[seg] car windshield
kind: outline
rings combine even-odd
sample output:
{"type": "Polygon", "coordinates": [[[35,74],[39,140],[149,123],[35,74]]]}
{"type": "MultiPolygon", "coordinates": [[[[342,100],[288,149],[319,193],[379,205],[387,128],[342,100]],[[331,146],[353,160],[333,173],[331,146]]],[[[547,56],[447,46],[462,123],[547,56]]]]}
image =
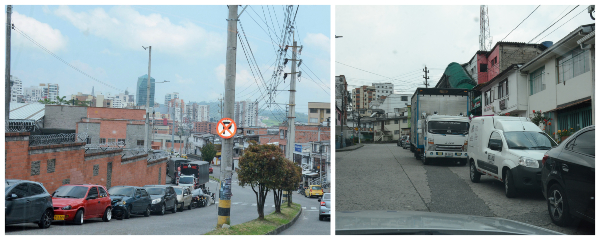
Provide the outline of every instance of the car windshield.
{"type": "Polygon", "coordinates": [[[431,121],[429,122],[428,123],[428,132],[430,133],[447,134],[467,134],[468,132],[469,127],[469,123],[465,122],[447,121],[431,121]]]}
{"type": "Polygon", "coordinates": [[[78,186],[61,186],[53,193],[53,197],[60,198],[84,198],[88,190],[88,187],[78,186]]]}
{"type": "Polygon", "coordinates": [[[164,195],[165,190],[162,188],[146,188],[146,192],[147,191],[149,195],[164,195]]]}
{"type": "Polygon", "coordinates": [[[179,188],[174,188],[175,191],[177,195],[182,195],[183,193],[183,189],[179,188]]]}
{"type": "Polygon", "coordinates": [[[194,178],[192,177],[182,177],[179,179],[179,183],[182,184],[193,184],[194,180],[194,178]]]}
{"type": "Polygon", "coordinates": [[[510,149],[519,149],[542,150],[547,150],[557,145],[554,140],[551,139],[548,135],[543,132],[505,132],[504,134],[507,144],[510,149]]]}
{"type": "Polygon", "coordinates": [[[109,195],[114,196],[127,196],[129,197],[133,196],[133,188],[131,187],[114,187],[110,189],[109,190],[109,195]]]}
{"type": "Polygon", "coordinates": [[[310,189],[315,190],[321,190],[321,187],[317,186],[314,186],[310,189]]]}

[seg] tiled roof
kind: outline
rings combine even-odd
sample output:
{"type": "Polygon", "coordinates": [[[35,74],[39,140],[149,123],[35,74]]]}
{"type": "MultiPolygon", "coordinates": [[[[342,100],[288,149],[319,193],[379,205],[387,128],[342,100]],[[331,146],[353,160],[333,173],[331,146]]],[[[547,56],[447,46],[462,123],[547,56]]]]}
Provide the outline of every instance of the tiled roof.
{"type": "Polygon", "coordinates": [[[22,103],[10,102],[10,108],[9,119],[17,119],[22,120],[26,119],[37,120],[41,119],[45,114],[45,104],[37,103],[22,103]]]}

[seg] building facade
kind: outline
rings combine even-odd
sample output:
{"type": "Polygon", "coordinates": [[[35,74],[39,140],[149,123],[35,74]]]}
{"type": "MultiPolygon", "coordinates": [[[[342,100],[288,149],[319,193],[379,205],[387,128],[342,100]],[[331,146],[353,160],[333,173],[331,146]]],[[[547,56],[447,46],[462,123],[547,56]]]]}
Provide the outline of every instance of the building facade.
{"type": "Polygon", "coordinates": [[[250,100],[240,101],[235,102],[234,113],[234,120],[237,124],[238,128],[258,126],[258,103],[250,100]]]}
{"type": "Polygon", "coordinates": [[[394,93],[393,89],[394,87],[395,86],[391,83],[374,83],[371,85],[375,87],[375,99],[378,99],[383,96],[388,96],[394,93]]]}
{"type": "MultiPolygon", "coordinates": [[[[137,87],[136,91],[137,99],[136,106],[144,106],[146,105],[147,97],[147,82],[148,76],[146,73],[145,75],[138,77],[137,83],[137,87]]],[[[155,95],[155,79],[151,77],[150,81],[151,85],[150,90],[150,102],[149,100],[150,105],[154,105],[155,95]]]]}
{"type": "Polygon", "coordinates": [[[309,102],[308,105],[308,124],[311,125],[319,125],[327,121],[328,118],[330,118],[330,103],[316,102],[309,102]]]}
{"type": "Polygon", "coordinates": [[[174,93],[169,93],[165,95],[165,104],[168,104],[169,101],[176,98],[179,98],[179,93],[177,92],[172,92],[174,93]]]}
{"type": "Polygon", "coordinates": [[[18,102],[18,99],[23,99],[24,95],[23,91],[22,82],[19,78],[12,75],[10,76],[11,86],[11,102],[18,102]]]}
{"type": "Polygon", "coordinates": [[[375,94],[376,90],[374,86],[367,86],[365,85],[358,88],[353,89],[352,92],[352,99],[353,111],[357,111],[362,115],[370,115],[369,104],[371,101],[375,99],[375,94]]]}

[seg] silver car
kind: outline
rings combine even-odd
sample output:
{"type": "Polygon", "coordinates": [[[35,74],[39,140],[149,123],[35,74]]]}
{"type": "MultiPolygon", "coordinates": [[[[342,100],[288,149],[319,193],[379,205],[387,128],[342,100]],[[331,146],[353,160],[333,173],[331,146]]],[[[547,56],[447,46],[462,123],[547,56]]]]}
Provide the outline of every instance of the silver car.
{"type": "Polygon", "coordinates": [[[191,191],[189,187],[173,186],[174,189],[177,195],[177,207],[178,211],[183,211],[184,207],[191,211],[192,196],[191,191]]]}
{"type": "Polygon", "coordinates": [[[322,200],[320,197],[318,200],[320,204],[319,215],[319,220],[321,221],[325,218],[330,218],[330,209],[331,205],[330,200],[330,193],[324,193],[322,200]]]}

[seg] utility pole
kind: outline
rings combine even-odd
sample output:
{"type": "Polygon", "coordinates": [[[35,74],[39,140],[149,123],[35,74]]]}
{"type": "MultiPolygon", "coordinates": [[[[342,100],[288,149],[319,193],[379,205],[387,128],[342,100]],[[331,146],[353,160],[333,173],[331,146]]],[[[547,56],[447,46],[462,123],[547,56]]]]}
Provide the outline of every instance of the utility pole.
{"type": "Polygon", "coordinates": [[[7,5],[7,12],[6,35],[6,55],[5,78],[5,121],[9,120],[10,107],[11,95],[11,82],[10,77],[11,49],[11,23],[12,5],[7,5]]]}
{"type": "Polygon", "coordinates": [[[286,144],[287,150],[287,158],[293,161],[294,160],[293,156],[295,141],[295,122],[294,124],[295,116],[294,117],[295,109],[295,103],[296,81],[296,75],[297,47],[297,43],[294,38],[292,49],[292,59],[291,74],[290,91],[289,104],[288,125],[289,123],[288,131],[287,146],[286,144]]]}
{"type": "MultiPolygon", "coordinates": [[[[149,117],[150,99],[151,79],[151,46],[148,47],[149,51],[149,55],[148,74],[147,81],[146,108],[145,129],[144,151],[148,151],[148,133],[149,117]]],[[[142,48],[146,49],[148,48],[144,47],[142,48]]]]}
{"type": "MultiPolygon", "coordinates": [[[[171,151],[173,154],[174,150],[174,134],[176,125],[175,124],[175,120],[174,115],[175,111],[175,107],[173,105],[173,112],[171,116],[172,125],[172,129],[171,133],[172,131],[171,146],[171,151]]],[[[172,102],[175,103],[175,101],[172,102]]]]}
{"type": "Polygon", "coordinates": [[[429,85],[427,80],[430,78],[426,75],[430,72],[427,70],[427,69],[426,65],[423,71],[425,74],[423,77],[425,80],[425,85],[427,89],[429,85]]]}
{"type": "MultiPolygon", "coordinates": [[[[226,56],[226,71],[224,104],[223,118],[229,118],[233,119],[234,114],[235,94],[236,66],[237,31],[238,11],[238,5],[229,5],[228,29],[226,56]]],[[[233,138],[222,139],[222,153],[220,186],[224,186],[224,184],[231,184],[233,159],[233,138]]],[[[225,224],[230,225],[231,192],[229,187],[229,192],[224,192],[219,196],[218,219],[217,228],[221,228],[225,224]]]]}
{"type": "Polygon", "coordinates": [[[321,128],[321,124],[319,124],[318,129],[318,141],[320,145],[319,164],[319,177],[320,183],[322,188],[323,187],[322,180],[322,142],[320,141],[320,137],[321,131],[320,133],[321,128]]]}

